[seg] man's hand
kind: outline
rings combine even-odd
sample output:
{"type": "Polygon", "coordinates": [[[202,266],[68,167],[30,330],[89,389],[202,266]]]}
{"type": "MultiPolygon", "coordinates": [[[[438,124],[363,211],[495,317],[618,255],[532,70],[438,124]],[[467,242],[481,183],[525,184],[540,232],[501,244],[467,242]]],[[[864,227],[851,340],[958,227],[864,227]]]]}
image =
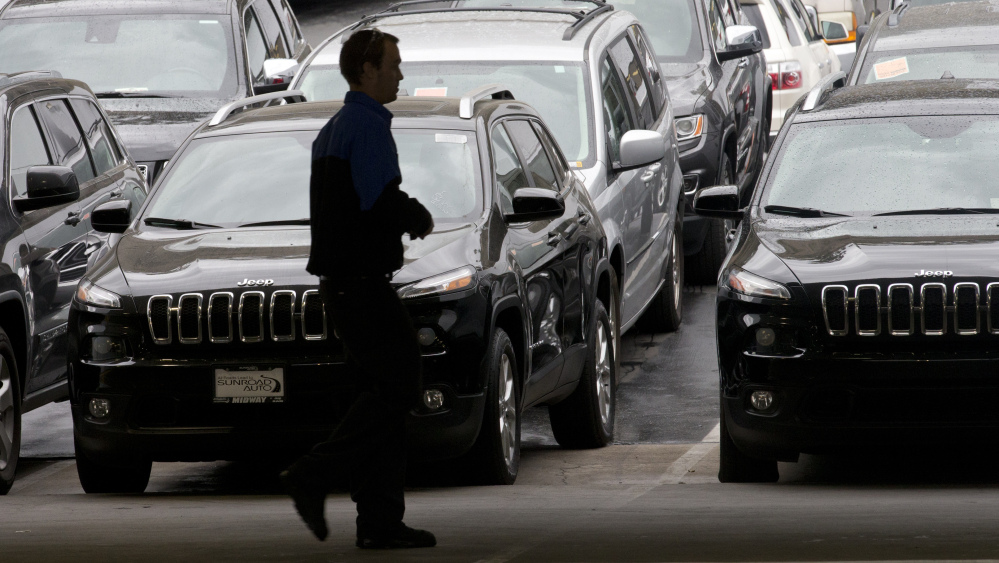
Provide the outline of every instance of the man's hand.
{"type": "Polygon", "coordinates": [[[412,240],[419,239],[423,239],[427,236],[433,231],[434,225],[433,220],[429,218],[429,225],[424,232],[413,231],[408,233],[412,240]]]}

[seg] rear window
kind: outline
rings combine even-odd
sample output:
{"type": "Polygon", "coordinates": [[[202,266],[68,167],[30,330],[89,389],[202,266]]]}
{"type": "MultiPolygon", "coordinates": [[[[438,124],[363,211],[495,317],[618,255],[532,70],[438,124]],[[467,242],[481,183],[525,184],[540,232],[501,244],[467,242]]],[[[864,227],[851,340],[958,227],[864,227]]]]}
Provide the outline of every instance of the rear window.
{"type": "Polygon", "coordinates": [[[947,77],[974,79],[999,79],[999,45],[978,47],[967,47],[948,49],[928,49],[908,51],[871,52],[866,59],[861,73],[864,83],[874,83],[905,80],[935,80],[947,77]]]}
{"type": "Polygon", "coordinates": [[[742,4],[743,12],[744,12],[752,25],[756,27],[760,32],[762,37],[764,49],[769,49],[771,44],[760,6],[756,4],[742,4]]]}

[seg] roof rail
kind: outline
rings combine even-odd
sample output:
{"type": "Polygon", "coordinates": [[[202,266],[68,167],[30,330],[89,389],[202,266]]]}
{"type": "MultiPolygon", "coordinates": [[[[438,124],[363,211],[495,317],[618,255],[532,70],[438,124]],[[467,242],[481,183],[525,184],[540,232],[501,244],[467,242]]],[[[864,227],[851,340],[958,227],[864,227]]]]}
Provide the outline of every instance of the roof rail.
{"type": "Polygon", "coordinates": [[[800,111],[812,111],[817,105],[822,95],[828,90],[844,86],[847,75],[843,70],[823,77],[807,95],[800,111]]]}
{"type": "Polygon", "coordinates": [[[461,98],[459,106],[459,117],[463,119],[471,119],[474,114],[474,107],[475,103],[489,97],[493,99],[506,99],[510,100],[515,99],[512,94],[506,87],[499,84],[489,84],[466,92],[461,98]]]}
{"type": "Polygon", "coordinates": [[[10,86],[19,83],[37,79],[48,78],[54,78],[61,79],[62,75],[57,71],[40,70],[42,71],[26,71],[8,74],[0,74],[0,88],[10,86]]]}
{"type": "Polygon", "coordinates": [[[208,125],[210,127],[218,125],[223,122],[233,113],[248,106],[278,100],[285,100],[289,103],[302,102],[306,101],[304,93],[299,90],[290,90],[292,91],[276,92],[245,98],[228,104],[219,109],[210,121],[208,125]]]}
{"type": "MultiPolygon", "coordinates": [[[[603,0],[575,0],[592,3],[595,7],[588,11],[565,8],[521,7],[502,6],[488,7],[459,7],[460,0],[408,0],[401,2],[394,3],[384,10],[375,14],[364,17],[352,25],[347,27],[344,31],[356,30],[378,20],[388,17],[396,16],[441,13],[468,12],[517,12],[542,13],[564,15],[577,19],[563,34],[563,41],[570,41],[580,29],[599,15],[614,10],[614,6],[607,3],[603,0]],[[448,7],[418,9],[400,11],[400,8],[416,5],[431,4],[435,3],[448,3],[448,7]]],[[[344,32],[340,41],[345,43],[350,34],[344,32]]]]}
{"type": "Polygon", "coordinates": [[[887,24],[888,27],[897,27],[899,24],[899,20],[902,15],[907,11],[910,6],[909,1],[905,1],[900,4],[889,14],[887,24]]]}

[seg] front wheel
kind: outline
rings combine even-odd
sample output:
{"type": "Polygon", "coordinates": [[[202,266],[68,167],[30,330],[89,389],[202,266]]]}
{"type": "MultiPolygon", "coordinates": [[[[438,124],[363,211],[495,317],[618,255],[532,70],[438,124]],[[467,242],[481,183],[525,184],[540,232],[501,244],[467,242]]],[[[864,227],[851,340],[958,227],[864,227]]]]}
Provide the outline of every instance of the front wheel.
{"type": "Polygon", "coordinates": [[[12,487],[19,458],[21,439],[21,406],[20,383],[11,343],[5,332],[0,328],[0,495],[5,495],[12,487]]]}
{"type": "Polygon", "coordinates": [[[486,402],[480,434],[471,453],[472,462],[482,484],[510,485],[515,482],[519,470],[521,426],[516,358],[510,338],[502,329],[496,327],[484,365],[487,371],[486,384],[486,402]]]}
{"type": "Polygon", "coordinates": [[[151,461],[137,461],[124,465],[116,465],[112,466],[101,464],[93,460],[81,447],[78,440],[74,440],[77,470],[82,487],[86,493],[142,493],[147,486],[151,473],[151,461]]]}
{"type": "Polygon", "coordinates": [[[613,438],[615,419],[615,390],[617,365],[613,343],[616,336],[604,306],[597,300],[594,306],[594,329],[589,339],[588,354],[578,386],[568,398],[549,407],[549,415],[554,436],[561,446],[571,448],[597,448],[609,444],[613,438]]]}

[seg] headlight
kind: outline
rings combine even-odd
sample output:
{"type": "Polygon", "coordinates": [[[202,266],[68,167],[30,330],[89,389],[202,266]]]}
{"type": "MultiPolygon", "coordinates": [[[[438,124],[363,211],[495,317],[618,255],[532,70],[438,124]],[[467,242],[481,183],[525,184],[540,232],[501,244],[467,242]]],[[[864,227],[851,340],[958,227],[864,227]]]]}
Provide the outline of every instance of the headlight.
{"type": "Polygon", "coordinates": [[[99,307],[108,308],[120,308],[120,296],[114,293],[95,285],[87,279],[82,279],[78,286],[76,297],[80,302],[99,307]]]}
{"type": "Polygon", "coordinates": [[[724,283],[730,290],[750,296],[757,297],[785,299],[791,299],[791,294],[785,286],[734,267],[727,271],[727,278],[724,283]]]}
{"type": "Polygon", "coordinates": [[[404,299],[441,294],[457,291],[471,287],[475,281],[476,269],[470,265],[462,268],[428,278],[402,287],[398,289],[399,296],[404,299]]]}
{"type": "Polygon", "coordinates": [[[687,117],[675,118],[675,130],[677,141],[684,141],[700,137],[704,131],[704,116],[699,114],[687,117]]]}

